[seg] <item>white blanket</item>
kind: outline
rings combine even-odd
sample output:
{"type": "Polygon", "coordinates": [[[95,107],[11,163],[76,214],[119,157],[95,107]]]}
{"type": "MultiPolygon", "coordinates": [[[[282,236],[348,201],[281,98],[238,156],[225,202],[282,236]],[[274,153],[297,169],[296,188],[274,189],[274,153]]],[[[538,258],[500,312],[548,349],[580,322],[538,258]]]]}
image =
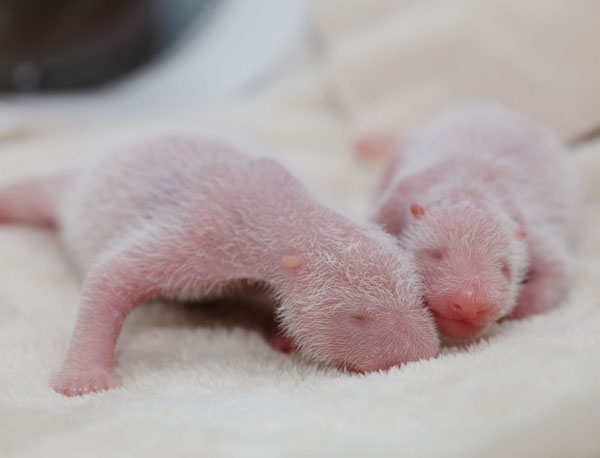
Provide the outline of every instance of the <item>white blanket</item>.
{"type": "MultiPolygon", "coordinates": [[[[468,346],[445,348],[439,357],[378,373],[356,376],[275,352],[254,330],[207,325],[197,312],[178,305],[160,303],[139,307],[127,321],[116,354],[117,389],[78,398],[65,398],[50,390],[50,380],[62,361],[74,323],[80,286],[55,236],[38,228],[0,227],[0,457],[88,456],[95,457],[355,456],[425,457],[585,457],[600,455],[600,142],[583,144],[573,155],[581,173],[583,196],[581,236],[571,294],[559,308],[541,316],[494,326],[486,337],[468,346]]],[[[487,88],[492,99],[537,116],[567,137],[582,131],[599,119],[598,70],[589,60],[598,54],[598,40],[587,35],[597,7],[593,2],[507,2],[499,15],[500,2],[467,2],[418,1],[381,2],[328,0],[314,5],[317,24],[313,39],[277,79],[259,94],[183,120],[156,119],[151,125],[115,118],[114,124],[75,126],[24,117],[11,117],[11,107],[5,105],[0,128],[0,184],[58,168],[79,154],[109,144],[125,135],[205,123],[239,130],[263,141],[335,202],[353,212],[365,211],[376,174],[350,154],[349,146],[357,130],[395,125],[406,130],[449,104],[484,97],[478,91],[468,92],[466,81],[439,76],[450,67],[439,62],[440,54],[429,54],[435,42],[449,55],[460,52],[465,42],[477,41],[486,54],[496,52],[481,43],[502,36],[504,18],[513,18],[512,38],[529,37],[527,46],[504,41],[499,52],[510,60],[490,59],[479,67],[466,58],[470,81],[487,81],[493,65],[497,80],[487,88]],[[544,91],[531,93],[537,83],[519,76],[547,73],[550,62],[558,69],[544,91]],[[556,53],[557,33],[577,52],[556,53]],[[470,38],[466,28],[474,22],[466,17],[487,17],[470,38]],[[410,68],[411,77],[397,79],[386,72],[401,75],[402,61],[410,68]],[[402,43],[398,62],[383,54],[402,43]],[[532,97],[529,104],[519,105],[519,91],[532,97]]]]}

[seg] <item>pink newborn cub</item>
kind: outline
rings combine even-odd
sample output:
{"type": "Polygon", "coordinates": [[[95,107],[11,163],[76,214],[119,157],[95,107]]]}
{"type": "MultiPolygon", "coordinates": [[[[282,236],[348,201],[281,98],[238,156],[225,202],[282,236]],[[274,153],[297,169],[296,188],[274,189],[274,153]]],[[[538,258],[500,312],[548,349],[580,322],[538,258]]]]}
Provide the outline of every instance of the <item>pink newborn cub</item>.
{"type": "Polygon", "coordinates": [[[305,355],[316,360],[362,371],[372,371],[437,354],[439,344],[433,319],[422,301],[422,288],[410,254],[401,250],[394,239],[372,225],[359,225],[319,202],[295,177],[273,159],[245,154],[248,148],[218,136],[207,135],[196,137],[176,136],[166,137],[108,154],[91,157],[66,174],[19,184],[0,190],[0,222],[56,225],[71,255],[85,273],[81,306],[66,360],[53,384],[56,391],[71,396],[106,389],[114,385],[113,360],[116,342],[125,319],[134,306],[158,296],[194,300],[224,295],[241,282],[267,284],[276,300],[277,312],[286,337],[305,355]]]}
{"type": "Polygon", "coordinates": [[[449,112],[403,141],[385,135],[361,142],[359,146],[390,144],[392,152],[372,214],[372,220],[400,239],[403,246],[414,254],[419,274],[424,284],[426,303],[431,309],[441,336],[451,340],[471,339],[481,334],[489,324],[504,317],[517,318],[544,311],[557,305],[567,290],[569,247],[576,207],[576,180],[573,166],[563,147],[552,135],[515,114],[490,106],[473,106],[449,112]]]}

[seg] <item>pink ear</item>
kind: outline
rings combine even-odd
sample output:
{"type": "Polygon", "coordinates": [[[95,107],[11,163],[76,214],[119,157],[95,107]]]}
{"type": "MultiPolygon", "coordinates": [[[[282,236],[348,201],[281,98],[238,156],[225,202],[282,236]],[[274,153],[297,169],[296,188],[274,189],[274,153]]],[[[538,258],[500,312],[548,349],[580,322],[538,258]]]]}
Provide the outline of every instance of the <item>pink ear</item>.
{"type": "Polygon", "coordinates": [[[423,207],[415,203],[414,203],[410,205],[410,210],[413,216],[418,219],[419,218],[423,216],[425,212],[423,207]]]}
{"type": "Polygon", "coordinates": [[[294,272],[303,264],[303,260],[300,257],[288,255],[284,255],[282,258],[282,263],[284,267],[293,272],[294,272]]]}
{"type": "Polygon", "coordinates": [[[524,240],[527,236],[528,235],[526,231],[522,230],[518,230],[515,235],[516,235],[517,239],[524,240]]]}

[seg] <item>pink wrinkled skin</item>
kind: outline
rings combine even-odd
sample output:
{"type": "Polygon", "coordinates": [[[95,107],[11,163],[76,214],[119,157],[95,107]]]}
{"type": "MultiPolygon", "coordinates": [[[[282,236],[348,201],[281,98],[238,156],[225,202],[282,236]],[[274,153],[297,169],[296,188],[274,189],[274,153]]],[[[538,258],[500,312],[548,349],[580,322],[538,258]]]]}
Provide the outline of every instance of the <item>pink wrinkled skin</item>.
{"type": "MultiPolygon", "coordinates": [[[[576,183],[573,167],[563,147],[552,135],[515,114],[490,106],[472,106],[449,112],[404,140],[397,138],[391,150],[371,219],[400,240],[403,246],[414,254],[419,274],[424,284],[426,303],[431,309],[442,338],[460,341],[477,337],[493,322],[505,317],[518,318],[550,309],[560,302],[567,289],[570,239],[575,221],[576,183]]],[[[370,145],[365,139],[356,146],[370,145]]]]}
{"type": "Polygon", "coordinates": [[[0,221],[7,223],[31,223],[57,226],[69,252],[85,273],[81,306],[65,362],[53,384],[55,390],[69,396],[108,389],[114,385],[113,360],[116,342],[123,323],[130,311],[141,302],[159,296],[192,300],[223,295],[239,281],[268,283],[275,298],[283,334],[273,337],[273,345],[285,352],[293,347],[312,359],[360,371],[373,371],[438,354],[439,343],[432,315],[422,302],[423,291],[411,255],[398,247],[396,240],[373,225],[360,225],[318,202],[295,177],[273,159],[244,154],[244,148],[220,137],[170,136],[107,155],[90,157],[70,174],[19,184],[0,190],[0,221]]]}

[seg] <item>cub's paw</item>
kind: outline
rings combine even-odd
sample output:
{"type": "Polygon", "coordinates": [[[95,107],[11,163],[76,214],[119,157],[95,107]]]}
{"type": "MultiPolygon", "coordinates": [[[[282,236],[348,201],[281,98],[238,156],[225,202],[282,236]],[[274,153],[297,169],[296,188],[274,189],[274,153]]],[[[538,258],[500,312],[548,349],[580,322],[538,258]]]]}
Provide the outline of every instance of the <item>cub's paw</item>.
{"type": "Polygon", "coordinates": [[[282,329],[277,327],[269,333],[268,332],[267,339],[272,348],[280,352],[287,354],[291,353],[297,350],[296,346],[290,337],[286,336],[282,329]]]}
{"type": "Polygon", "coordinates": [[[101,368],[97,368],[75,369],[70,368],[61,370],[54,380],[52,384],[53,389],[58,393],[69,397],[76,396],[81,396],[90,393],[103,391],[114,387],[114,380],[111,371],[101,368]]]}
{"type": "Polygon", "coordinates": [[[548,293],[544,290],[544,286],[547,286],[542,282],[534,281],[530,281],[524,284],[518,296],[516,306],[507,317],[509,319],[521,319],[531,315],[541,313],[551,308],[555,305],[556,301],[548,297],[548,293]]]}

